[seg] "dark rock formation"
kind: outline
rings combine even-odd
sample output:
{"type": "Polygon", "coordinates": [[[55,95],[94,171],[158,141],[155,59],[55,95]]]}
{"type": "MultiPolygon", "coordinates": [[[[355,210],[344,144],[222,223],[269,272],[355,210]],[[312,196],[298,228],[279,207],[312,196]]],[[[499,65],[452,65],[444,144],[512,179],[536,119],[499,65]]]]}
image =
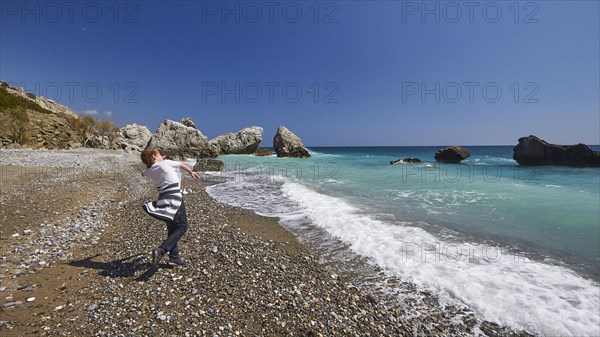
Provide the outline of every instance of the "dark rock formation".
{"type": "Polygon", "coordinates": [[[148,143],[148,146],[152,146],[160,149],[163,154],[170,158],[176,159],[197,158],[209,157],[213,156],[209,149],[207,137],[203,135],[200,131],[196,129],[171,120],[165,120],[158,128],[148,143]]]}
{"type": "Polygon", "coordinates": [[[518,140],[519,144],[513,148],[513,159],[517,161],[520,165],[554,165],[577,166],[586,166],[595,167],[600,166],[600,152],[594,151],[584,144],[570,145],[561,145],[551,144],[532,135],[527,137],[523,137],[518,140]]]}
{"type": "Polygon", "coordinates": [[[471,154],[462,147],[460,146],[451,146],[446,148],[438,150],[435,154],[435,160],[440,162],[451,163],[458,163],[463,160],[469,157],[471,154]]]}
{"type": "Polygon", "coordinates": [[[253,154],[253,155],[258,156],[270,156],[272,155],[272,151],[268,149],[264,148],[258,148],[253,154]]]}
{"type": "Polygon", "coordinates": [[[419,163],[423,162],[419,159],[417,158],[406,158],[402,159],[394,160],[390,161],[390,165],[393,165],[399,163],[419,163]]]}
{"type": "Polygon", "coordinates": [[[273,140],[273,147],[277,153],[277,157],[307,158],[311,156],[305,148],[300,138],[293,133],[284,126],[279,126],[276,134],[273,140]]]}
{"type": "Polygon", "coordinates": [[[199,172],[214,171],[222,171],[224,167],[224,163],[220,160],[212,159],[198,159],[196,163],[193,168],[193,171],[199,172]]]}

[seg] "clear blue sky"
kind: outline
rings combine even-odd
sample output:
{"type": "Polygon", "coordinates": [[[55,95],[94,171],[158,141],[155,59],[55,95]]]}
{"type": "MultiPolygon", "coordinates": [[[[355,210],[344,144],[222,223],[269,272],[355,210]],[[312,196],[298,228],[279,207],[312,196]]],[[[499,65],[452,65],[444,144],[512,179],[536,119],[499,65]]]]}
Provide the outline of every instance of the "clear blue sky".
{"type": "Polygon", "coordinates": [[[502,1],[490,2],[332,1],[261,2],[207,1],[79,2],[7,1],[1,2],[0,80],[23,86],[29,91],[53,98],[81,113],[96,113],[95,118],[109,118],[119,126],[134,122],[149,126],[153,132],[163,120],[190,117],[209,138],[255,124],[265,128],[264,145],[269,146],[278,125],[285,125],[301,137],[308,146],[381,145],[473,145],[516,144],[518,137],[533,134],[555,143],[600,143],[600,6],[598,1],[548,1],[526,2],[502,1]]]}

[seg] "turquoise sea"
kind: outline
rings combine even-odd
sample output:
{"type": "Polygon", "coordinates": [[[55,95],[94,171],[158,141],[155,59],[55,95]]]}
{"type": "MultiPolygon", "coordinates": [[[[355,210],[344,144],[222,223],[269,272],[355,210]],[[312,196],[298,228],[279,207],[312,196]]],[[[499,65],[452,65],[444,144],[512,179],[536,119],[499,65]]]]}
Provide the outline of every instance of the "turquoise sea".
{"type": "Polygon", "coordinates": [[[252,210],[260,214],[279,217],[281,224],[296,234],[301,241],[323,253],[333,263],[359,257],[380,268],[387,274],[411,282],[444,298],[470,307],[482,317],[507,326],[535,326],[533,333],[548,336],[580,335],[599,336],[600,330],[600,169],[550,166],[521,167],[512,158],[512,146],[487,146],[465,147],[472,155],[460,164],[440,164],[435,162],[433,153],[442,146],[429,147],[310,147],[311,159],[297,159],[232,155],[218,157],[225,163],[225,172],[204,174],[204,179],[222,183],[212,185],[206,189],[217,200],[252,210]],[[389,161],[415,156],[424,162],[419,164],[399,163],[391,166],[389,161]]]}

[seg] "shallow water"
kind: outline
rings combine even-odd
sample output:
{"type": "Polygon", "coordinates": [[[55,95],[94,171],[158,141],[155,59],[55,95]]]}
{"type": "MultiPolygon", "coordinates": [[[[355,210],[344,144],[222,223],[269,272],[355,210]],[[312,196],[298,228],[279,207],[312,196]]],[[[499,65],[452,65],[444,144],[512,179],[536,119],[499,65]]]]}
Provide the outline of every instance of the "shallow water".
{"type": "Polygon", "coordinates": [[[484,318],[512,327],[528,327],[530,331],[543,335],[600,335],[600,290],[598,286],[600,257],[600,170],[596,168],[541,167],[521,168],[512,159],[512,147],[466,147],[473,154],[461,164],[436,164],[433,156],[438,147],[312,148],[313,158],[305,160],[237,155],[222,156],[227,171],[206,176],[228,182],[208,187],[208,192],[220,201],[250,209],[260,214],[280,217],[283,225],[297,232],[324,231],[333,239],[344,241],[351,252],[367,258],[391,275],[397,276],[471,307],[484,318]],[[408,157],[418,157],[425,163],[389,165],[389,161],[408,157]]]}

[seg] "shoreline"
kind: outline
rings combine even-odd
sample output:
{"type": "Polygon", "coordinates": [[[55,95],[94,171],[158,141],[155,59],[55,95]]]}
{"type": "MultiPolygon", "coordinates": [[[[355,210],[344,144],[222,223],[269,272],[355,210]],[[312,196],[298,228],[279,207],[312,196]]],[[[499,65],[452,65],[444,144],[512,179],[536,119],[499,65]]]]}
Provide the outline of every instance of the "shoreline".
{"type": "MultiPolygon", "coordinates": [[[[6,174],[6,163],[20,163],[35,167],[21,171],[27,177],[42,165],[73,168],[74,173],[47,179],[21,179],[16,183],[13,171],[11,184],[4,173],[0,201],[5,203],[35,200],[27,212],[12,220],[16,226],[1,228],[0,237],[3,247],[11,247],[2,251],[0,295],[5,299],[0,308],[4,322],[0,328],[3,335],[19,335],[37,332],[42,335],[67,334],[130,333],[136,335],[172,334],[209,335],[336,335],[358,334],[411,336],[416,334],[472,336],[482,331],[490,335],[509,334],[520,335],[489,322],[479,322],[472,312],[460,312],[465,320],[451,324],[453,318],[439,315],[444,310],[436,297],[413,288],[415,297],[421,297],[431,310],[415,315],[408,299],[401,303],[374,286],[355,285],[353,276],[321,261],[289,231],[279,224],[278,219],[261,216],[250,211],[217,202],[202,187],[183,182],[195,191],[185,197],[191,227],[181,241],[182,256],[192,262],[188,268],[170,268],[163,266],[154,272],[148,270],[149,252],[165,236],[164,224],[143,214],[140,205],[156,196],[152,184],[139,175],[137,156],[108,150],[47,151],[11,150],[15,156],[6,159],[3,154],[0,169],[6,174]],[[53,235],[63,235],[70,246],[64,256],[40,253],[38,261],[32,261],[17,276],[14,272],[27,254],[45,246],[27,244],[38,239],[54,239],[53,235]],[[58,227],[42,235],[37,222],[58,227]],[[47,206],[62,190],[69,198],[47,206]],[[47,214],[38,210],[38,206],[59,214],[47,214]],[[46,265],[32,266],[41,259],[47,259],[46,265]],[[68,240],[72,234],[83,235],[77,240],[68,240]]],[[[7,207],[2,207],[1,216],[8,217],[7,207]]]]}

